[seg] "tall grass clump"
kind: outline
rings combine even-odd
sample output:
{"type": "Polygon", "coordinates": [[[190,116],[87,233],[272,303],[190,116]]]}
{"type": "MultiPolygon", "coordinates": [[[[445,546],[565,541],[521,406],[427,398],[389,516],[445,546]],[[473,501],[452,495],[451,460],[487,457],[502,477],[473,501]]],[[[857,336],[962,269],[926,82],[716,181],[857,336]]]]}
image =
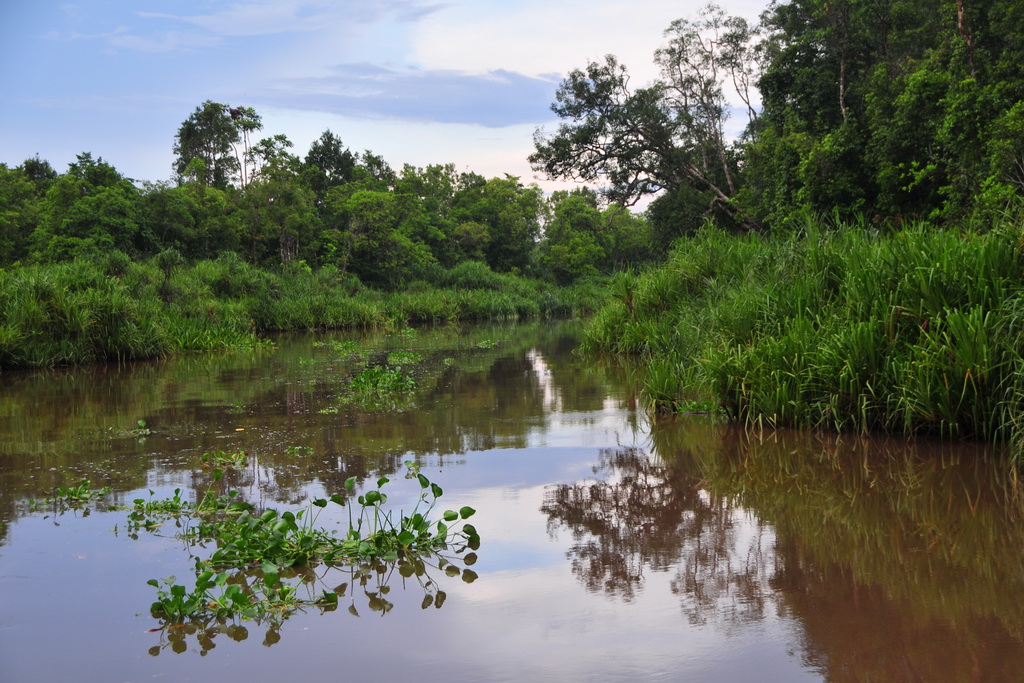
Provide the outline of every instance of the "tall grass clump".
{"type": "Polygon", "coordinates": [[[583,350],[636,354],[648,360],[652,370],[647,379],[648,404],[654,411],[676,411],[695,390],[712,396],[732,419],[743,423],[912,434],[931,433],[960,438],[1019,439],[1024,391],[1022,291],[1024,251],[1020,225],[980,234],[937,231],[920,225],[888,235],[857,227],[812,225],[801,233],[775,237],[731,236],[709,228],[676,246],[665,266],[642,275],[622,274],[612,284],[613,301],[589,321],[583,350]],[[666,378],[667,368],[676,368],[677,384],[666,378]]]}
{"type": "Polygon", "coordinates": [[[291,330],[354,328],[390,328],[416,323],[433,323],[466,320],[510,320],[586,314],[603,304],[603,286],[595,281],[562,288],[517,275],[493,272],[485,263],[465,262],[448,271],[439,268],[430,275],[431,281],[414,282],[403,291],[385,292],[364,287],[357,277],[328,265],[315,271],[302,262],[262,270],[228,251],[215,259],[189,263],[171,248],[146,261],[133,261],[121,251],[61,264],[0,270],[0,369],[39,367],[152,358],[180,352],[254,346],[262,335],[291,330]]]}

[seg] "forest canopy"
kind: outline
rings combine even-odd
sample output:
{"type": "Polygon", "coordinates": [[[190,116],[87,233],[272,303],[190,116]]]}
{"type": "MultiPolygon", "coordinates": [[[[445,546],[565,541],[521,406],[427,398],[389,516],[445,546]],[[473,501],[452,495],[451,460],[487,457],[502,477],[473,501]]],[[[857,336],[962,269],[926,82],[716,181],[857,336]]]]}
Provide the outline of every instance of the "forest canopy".
{"type": "Polygon", "coordinates": [[[808,214],[896,227],[916,221],[985,228],[1018,213],[1024,193],[1024,5],[1015,0],[790,0],[771,4],[755,25],[710,3],[692,17],[673,21],[651,53],[659,75],[651,84],[632,84],[627,67],[611,54],[570,72],[558,88],[552,109],[562,121],[554,132],[537,131],[531,162],[536,171],[585,186],[548,195],[512,176],[488,178],[444,164],[392,169],[378,154],[350,150],[328,129],[300,157],[286,134],[265,132],[261,115],[251,107],[207,100],[187,116],[173,137],[172,181],[152,183],[128,179],[102,158],[85,151],[62,174],[38,157],[12,167],[0,163],[0,266],[54,263],[117,251],[139,260],[170,250],[190,261],[231,252],[260,267],[329,265],[374,287],[395,289],[471,260],[498,272],[529,274],[563,284],[660,260],[675,238],[692,234],[708,221],[733,232],[765,232],[802,224],[808,214]],[[647,199],[643,213],[625,210],[647,199]]]}
{"type": "Polygon", "coordinates": [[[913,220],[989,223],[1019,209],[1024,183],[1024,5],[1015,0],[794,0],[772,3],[755,26],[711,3],[694,19],[680,19],[669,26],[654,59],[661,76],[650,85],[632,87],[626,66],[610,55],[574,71],[563,81],[552,109],[563,121],[555,132],[538,131],[531,163],[549,176],[602,183],[607,200],[630,205],[645,196],[657,194],[648,215],[662,231],[692,232],[708,217],[724,227],[741,230],[778,228],[807,212],[847,218],[857,216],[897,225],[913,220]],[[730,113],[747,119],[743,136],[729,141],[723,133],[730,113]]]}

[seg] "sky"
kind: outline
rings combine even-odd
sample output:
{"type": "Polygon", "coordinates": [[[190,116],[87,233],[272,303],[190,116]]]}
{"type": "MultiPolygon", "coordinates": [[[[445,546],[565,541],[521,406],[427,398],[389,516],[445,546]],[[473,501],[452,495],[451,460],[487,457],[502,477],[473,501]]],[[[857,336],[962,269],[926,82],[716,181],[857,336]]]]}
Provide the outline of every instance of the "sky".
{"type": "MultiPolygon", "coordinates": [[[[205,100],[254,108],[263,118],[262,137],[285,133],[301,158],[325,129],[335,133],[352,152],[373,151],[395,167],[453,163],[457,169],[495,178],[510,174],[552,190],[553,185],[531,171],[528,161],[535,129],[555,130],[559,122],[549,109],[560,81],[573,69],[613,53],[629,68],[633,85],[644,85],[656,76],[652,53],[663,44],[662,33],[675,18],[694,18],[704,3],[655,0],[245,0],[234,2],[216,0],[0,0],[0,162],[12,167],[37,154],[61,172],[83,151],[102,158],[128,177],[141,181],[171,180],[174,137],[181,123],[205,100]]],[[[755,21],[768,0],[719,0],[726,11],[755,21]]]]}

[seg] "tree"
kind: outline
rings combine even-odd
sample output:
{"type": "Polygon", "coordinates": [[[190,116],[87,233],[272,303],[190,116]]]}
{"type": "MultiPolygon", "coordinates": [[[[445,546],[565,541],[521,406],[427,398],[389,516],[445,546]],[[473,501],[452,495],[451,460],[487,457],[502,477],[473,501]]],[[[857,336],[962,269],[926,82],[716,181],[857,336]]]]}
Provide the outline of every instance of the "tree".
{"type": "Polygon", "coordinates": [[[253,262],[265,265],[287,264],[300,260],[312,259],[316,252],[322,225],[315,209],[315,197],[312,191],[301,183],[298,177],[284,169],[271,167],[271,171],[265,172],[247,185],[239,200],[237,215],[247,242],[253,262]]]}
{"type": "Polygon", "coordinates": [[[38,220],[39,196],[35,185],[23,168],[8,169],[6,165],[0,163],[0,267],[10,264],[27,256],[29,237],[38,220]]]}
{"type": "Polygon", "coordinates": [[[540,221],[544,206],[542,193],[537,186],[524,187],[516,176],[486,180],[477,174],[464,174],[460,179],[461,186],[453,200],[453,219],[457,225],[463,226],[462,235],[469,242],[479,240],[489,266],[496,272],[524,271],[529,267],[540,231],[540,221]],[[484,235],[478,226],[485,226],[486,230],[484,235]]]}
{"type": "Polygon", "coordinates": [[[418,271],[435,262],[429,248],[409,235],[403,228],[407,225],[403,202],[393,192],[370,189],[350,189],[350,185],[334,189],[329,195],[336,215],[344,221],[343,245],[339,245],[337,259],[342,273],[350,269],[365,283],[391,288],[395,287],[415,276],[418,271]]]}
{"type": "Polygon", "coordinates": [[[41,204],[40,221],[32,236],[34,258],[44,262],[55,262],[117,249],[124,252],[138,252],[136,241],[142,224],[139,190],[135,186],[101,158],[93,159],[89,152],[76,156],[76,162],[70,163],[68,172],[53,182],[41,204]]]}
{"type": "Polygon", "coordinates": [[[327,130],[312,144],[304,160],[303,177],[307,185],[316,193],[318,206],[322,206],[328,192],[331,188],[353,181],[358,157],[345,147],[338,136],[327,130]]]}
{"type": "Polygon", "coordinates": [[[717,6],[709,5],[698,22],[679,20],[668,29],[669,44],[655,54],[663,78],[648,87],[630,90],[628,70],[609,54],[603,62],[591,62],[585,69],[572,71],[558,88],[552,110],[565,121],[552,136],[539,131],[535,136],[535,152],[529,157],[534,169],[551,177],[591,182],[604,178],[608,185],[602,190],[606,200],[630,207],[646,195],[688,187],[704,196],[709,211],[718,211],[741,230],[760,227],[735,201],[737,157],[726,143],[721,129],[727,113],[722,88],[727,79],[741,90],[749,103],[753,33],[742,21],[726,17],[717,6]]]}
{"type": "Polygon", "coordinates": [[[609,241],[609,234],[602,230],[602,216],[598,209],[596,194],[585,189],[570,192],[559,191],[552,194],[553,218],[545,227],[544,237],[538,248],[538,261],[542,270],[561,285],[568,285],[583,277],[594,275],[607,270],[609,258],[604,244],[609,241]]]}
{"type": "Polygon", "coordinates": [[[243,188],[250,180],[250,165],[253,161],[250,140],[251,133],[262,128],[261,117],[250,107],[237,107],[206,100],[180,125],[173,150],[175,155],[174,170],[180,182],[195,180],[205,185],[225,190],[235,178],[243,188]],[[198,158],[202,164],[193,163],[198,158]]]}

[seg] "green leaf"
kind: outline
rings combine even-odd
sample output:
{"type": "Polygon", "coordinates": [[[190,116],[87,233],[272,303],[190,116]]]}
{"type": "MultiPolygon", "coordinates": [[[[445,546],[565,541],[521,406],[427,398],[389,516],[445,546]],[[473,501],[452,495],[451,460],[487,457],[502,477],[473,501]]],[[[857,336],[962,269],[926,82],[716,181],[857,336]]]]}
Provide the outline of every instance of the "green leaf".
{"type": "Polygon", "coordinates": [[[330,501],[340,506],[344,506],[344,499],[338,494],[334,494],[330,497],[330,501]]]}
{"type": "Polygon", "coordinates": [[[443,492],[442,488],[435,483],[431,483],[431,490],[436,499],[442,496],[443,492]]]}
{"type": "Polygon", "coordinates": [[[443,518],[446,522],[450,522],[455,521],[459,519],[459,514],[452,510],[446,510],[443,514],[443,518]]]}
{"type": "Polygon", "coordinates": [[[327,504],[327,500],[322,498],[312,500],[312,505],[320,508],[324,508],[327,504]]]}
{"type": "Polygon", "coordinates": [[[367,504],[371,505],[382,501],[382,495],[379,491],[373,490],[366,493],[364,497],[367,504]]]}
{"type": "Polygon", "coordinates": [[[459,514],[461,519],[465,520],[472,516],[476,512],[474,508],[467,506],[463,506],[465,507],[460,508],[459,514]]]}
{"type": "Polygon", "coordinates": [[[429,487],[430,483],[428,479],[422,474],[417,474],[417,478],[421,486],[421,488],[425,489],[429,487]]]}
{"type": "Polygon", "coordinates": [[[387,477],[382,476],[378,479],[377,483],[377,487],[380,488],[386,484],[390,481],[387,477]]]}
{"type": "Polygon", "coordinates": [[[151,579],[146,582],[146,583],[154,587],[159,587],[159,584],[156,579],[151,579]]]}
{"type": "Polygon", "coordinates": [[[349,491],[353,490],[357,478],[354,476],[347,479],[344,484],[344,488],[349,491]]]}

